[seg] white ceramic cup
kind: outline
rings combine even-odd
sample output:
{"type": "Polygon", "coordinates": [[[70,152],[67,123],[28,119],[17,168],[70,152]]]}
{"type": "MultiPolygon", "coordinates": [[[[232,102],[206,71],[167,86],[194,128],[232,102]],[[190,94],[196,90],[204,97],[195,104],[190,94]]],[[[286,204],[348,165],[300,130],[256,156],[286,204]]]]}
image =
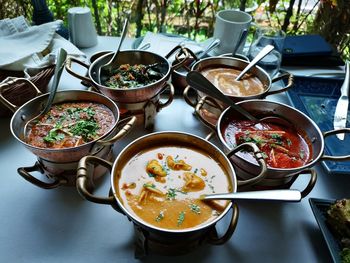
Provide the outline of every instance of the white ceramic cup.
{"type": "MultiPolygon", "coordinates": [[[[213,37],[220,39],[220,43],[218,47],[213,50],[215,55],[220,55],[226,53],[232,53],[233,50],[238,41],[241,34],[244,29],[248,30],[252,21],[252,16],[245,12],[237,10],[221,10],[216,14],[216,18],[213,37]]],[[[244,48],[245,40],[244,40],[239,48],[238,47],[237,53],[242,53],[244,48]]]]}
{"type": "Polygon", "coordinates": [[[94,46],[97,44],[97,35],[95,27],[92,18],[91,10],[87,7],[73,7],[68,10],[68,19],[69,31],[70,41],[76,46],[82,48],[86,48],[94,46]]]}

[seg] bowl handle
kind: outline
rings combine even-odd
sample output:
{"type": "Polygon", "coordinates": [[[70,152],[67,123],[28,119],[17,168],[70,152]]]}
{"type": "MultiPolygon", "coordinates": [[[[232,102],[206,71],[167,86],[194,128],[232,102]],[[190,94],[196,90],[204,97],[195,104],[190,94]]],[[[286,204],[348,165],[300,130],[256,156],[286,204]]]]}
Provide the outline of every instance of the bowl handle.
{"type": "Polygon", "coordinates": [[[82,197],[91,202],[101,204],[114,205],[115,201],[114,196],[102,197],[96,196],[91,193],[88,189],[89,176],[88,169],[88,164],[102,165],[111,171],[112,169],[112,163],[105,160],[101,158],[94,156],[84,156],[79,162],[77,170],[76,187],[78,192],[82,197]]]}
{"type": "Polygon", "coordinates": [[[167,83],[163,89],[164,92],[168,87],[170,90],[168,100],[164,102],[159,101],[158,105],[157,106],[157,111],[159,111],[164,108],[171,104],[173,100],[175,91],[174,87],[171,83],[167,83]]]}
{"type": "Polygon", "coordinates": [[[9,101],[3,96],[3,92],[9,88],[9,86],[17,82],[22,81],[26,82],[35,90],[36,94],[35,96],[41,95],[42,93],[36,86],[33,82],[28,79],[24,78],[18,78],[8,77],[5,81],[5,82],[0,84],[0,102],[2,102],[7,108],[13,112],[14,112],[20,107],[16,105],[15,105],[9,101]]]}
{"type": "Polygon", "coordinates": [[[198,94],[197,90],[192,88],[192,87],[188,85],[184,90],[183,95],[184,98],[186,103],[192,107],[195,108],[198,103],[198,94]],[[192,89],[196,94],[195,96],[195,100],[193,102],[190,98],[189,93],[192,89]]]}
{"type": "Polygon", "coordinates": [[[68,55],[65,65],[65,69],[66,69],[68,73],[77,78],[91,85],[95,85],[94,84],[90,78],[84,76],[77,73],[73,71],[72,66],[72,62],[74,62],[86,68],[87,69],[89,69],[89,65],[88,65],[81,61],[73,57],[69,56],[68,55]]]}
{"type": "Polygon", "coordinates": [[[98,140],[93,147],[93,150],[89,151],[93,154],[98,151],[100,150],[100,146],[107,146],[112,144],[119,140],[129,133],[136,121],[136,116],[130,116],[120,121],[117,126],[125,125],[122,127],[123,128],[118,128],[120,129],[118,133],[111,138],[110,139],[102,140],[98,140]],[[127,122],[126,124],[124,125],[125,122],[127,122]]]}
{"type": "Polygon", "coordinates": [[[232,206],[232,210],[233,208],[230,224],[224,235],[221,237],[217,237],[217,233],[216,230],[211,232],[210,233],[206,238],[205,241],[210,244],[215,245],[221,245],[225,243],[230,239],[236,228],[238,220],[239,215],[239,211],[238,207],[236,203],[233,203],[232,206]]]}
{"type": "Polygon", "coordinates": [[[195,108],[195,112],[197,116],[200,120],[202,122],[207,126],[214,131],[216,131],[216,125],[213,124],[204,118],[202,116],[200,111],[207,101],[208,101],[212,103],[221,111],[223,111],[224,110],[222,106],[214,99],[211,97],[207,96],[203,96],[197,104],[195,108]]]}
{"type": "Polygon", "coordinates": [[[238,186],[251,185],[258,183],[260,181],[265,178],[267,170],[267,166],[262,154],[260,150],[256,144],[252,143],[243,143],[233,148],[235,149],[230,150],[230,152],[226,154],[228,158],[229,158],[236,153],[242,149],[247,148],[251,148],[253,151],[253,155],[256,160],[259,164],[261,168],[261,169],[260,173],[256,176],[250,179],[244,180],[237,180],[237,182],[238,186]]]}
{"type": "MultiPolygon", "coordinates": [[[[338,156],[334,156],[324,155],[319,159],[323,160],[340,161],[345,161],[350,160],[350,155],[338,156]]],[[[342,128],[344,129],[339,129],[328,131],[323,133],[324,138],[325,138],[332,135],[346,133],[350,133],[350,128],[342,128]]]]}
{"type": "Polygon", "coordinates": [[[24,179],[33,184],[41,188],[46,189],[52,189],[58,187],[58,186],[67,184],[67,180],[65,179],[59,179],[57,178],[51,183],[44,182],[36,178],[29,173],[32,172],[36,172],[34,171],[44,174],[44,172],[40,164],[41,163],[36,162],[33,166],[27,167],[21,167],[17,169],[17,171],[24,179]]]}
{"type": "Polygon", "coordinates": [[[268,92],[264,94],[264,97],[275,94],[281,93],[286,91],[291,88],[294,84],[294,76],[290,73],[286,72],[278,76],[272,80],[272,83],[276,82],[282,79],[288,78],[288,80],[287,84],[284,88],[282,87],[279,88],[272,91],[268,91],[268,92]]]}
{"type": "Polygon", "coordinates": [[[164,57],[167,59],[169,59],[175,52],[179,50],[179,51],[176,57],[178,58],[175,60],[175,64],[174,62],[171,67],[173,71],[179,68],[187,62],[190,56],[190,53],[188,49],[183,47],[184,46],[178,45],[177,45],[164,57]],[[184,57],[178,60],[179,56],[180,57],[179,53],[184,54],[184,57]]]}
{"type": "Polygon", "coordinates": [[[301,197],[303,198],[305,197],[311,192],[315,185],[317,180],[317,174],[315,170],[313,169],[306,169],[302,171],[295,175],[295,179],[292,183],[292,185],[297,178],[298,176],[306,174],[310,174],[310,178],[309,182],[305,188],[301,192],[301,197]]]}

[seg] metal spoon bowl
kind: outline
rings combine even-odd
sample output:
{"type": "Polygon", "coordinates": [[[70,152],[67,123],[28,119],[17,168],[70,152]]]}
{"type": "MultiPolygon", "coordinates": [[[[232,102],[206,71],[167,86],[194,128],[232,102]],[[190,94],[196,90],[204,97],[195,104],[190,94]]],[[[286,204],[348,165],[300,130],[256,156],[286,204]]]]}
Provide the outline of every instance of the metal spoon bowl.
{"type": "Polygon", "coordinates": [[[67,56],[67,52],[63,49],[61,47],[58,51],[57,55],[57,59],[54,72],[54,76],[53,80],[52,85],[50,88],[50,93],[48,99],[44,108],[39,114],[27,122],[24,126],[24,135],[26,135],[30,126],[38,120],[47,113],[50,109],[56,94],[57,89],[60,79],[64,66],[65,61],[67,56]]]}

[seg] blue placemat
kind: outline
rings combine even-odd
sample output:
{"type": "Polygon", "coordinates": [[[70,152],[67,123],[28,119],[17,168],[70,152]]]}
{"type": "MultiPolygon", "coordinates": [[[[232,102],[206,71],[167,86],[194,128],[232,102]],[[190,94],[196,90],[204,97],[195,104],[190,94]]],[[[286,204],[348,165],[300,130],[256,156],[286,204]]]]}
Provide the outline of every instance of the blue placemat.
{"type": "MultiPolygon", "coordinates": [[[[294,81],[294,85],[287,93],[292,105],[306,114],[317,123],[322,132],[333,130],[333,120],[336,104],[340,96],[340,88],[344,80],[340,78],[300,77],[295,75],[294,81]]],[[[350,138],[349,134],[345,134],[345,139],[342,141],[335,136],[329,136],[325,141],[325,154],[334,156],[345,155],[349,155],[350,151],[350,138]]],[[[342,174],[346,174],[350,173],[350,161],[343,162],[325,161],[321,161],[327,172],[342,174]]],[[[349,115],[347,121],[347,127],[349,127],[349,115]]]]}

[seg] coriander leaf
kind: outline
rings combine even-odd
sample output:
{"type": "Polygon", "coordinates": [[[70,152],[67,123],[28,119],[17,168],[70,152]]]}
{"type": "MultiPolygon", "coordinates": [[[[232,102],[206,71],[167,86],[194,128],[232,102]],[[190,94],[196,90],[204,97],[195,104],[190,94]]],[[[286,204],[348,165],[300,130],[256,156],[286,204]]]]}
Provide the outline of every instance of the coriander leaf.
{"type": "Polygon", "coordinates": [[[53,143],[60,140],[64,139],[65,135],[61,133],[57,133],[57,129],[53,128],[55,129],[51,129],[47,135],[47,136],[44,137],[43,140],[48,143],[53,143]]]}
{"type": "Polygon", "coordinates": [[[155,222],[160,222],[164,217],[164,211],[160,211],[160,212],[155,219],[157,221],[155,222]]]}
{"type": "Polygon", "coordinates": [[[94,121],[88,120],[90,121],[84,120],[80,120],[82,121],[78,121],[74,126],[70,128],[70,132],[74,135],[82,136],[84,139],[88,139],[96,135],[96,132],[99,127],[95,120],[94,121]]]}
{"type": "Polygon", "coordinates": [[[201,212],[200,207],[197,205],[192,203],[192,204],[189,205],[190,208],[192,212],[197,213],[195,214],[200,214],[201,212]]]}
{"type": "Polygon", "coordinates": [[[185,218],[185,212],[183,211],[182,210],[179,214],[177,221],[177,225],[180,226],[183,222],[185,218]]]}
{"type": "Polygon", "coordinates": [[[168,200],[174,200],[177,194],[176,193],[176,189],[172,188],[170,188],[167,193],[166,195],[168,200]]]}

